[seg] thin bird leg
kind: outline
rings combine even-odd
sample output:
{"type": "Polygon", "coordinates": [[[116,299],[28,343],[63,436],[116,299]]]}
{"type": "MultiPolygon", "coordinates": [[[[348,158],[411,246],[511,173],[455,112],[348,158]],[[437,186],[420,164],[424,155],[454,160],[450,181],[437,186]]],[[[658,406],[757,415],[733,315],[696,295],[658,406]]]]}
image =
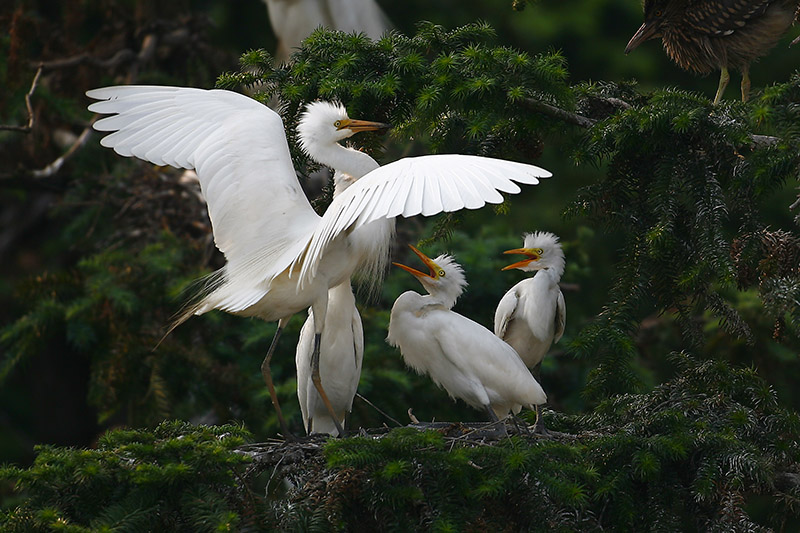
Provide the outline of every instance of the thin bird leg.
{"type": "Polygon", "coordinates": [[[267,353],[262,363],[261,368],[262,375],[268,388],[271,400],[276,412],[284,437],[288,439],[293,438],[293,435],[289,432],[288,427],[282,413],[271,375],[270,366],[270,362],[273,355],[282,331],[289,319],[285,317],[279,321],[277,329],[267,353]]]}
{"type": "Polygon", "coordinates": [[[741,71],[742,73],[741,90],[742,102],[747,102],[749,98],[751,83],[749,75],[749,66],[744,66],[741,71]]]}
{"type": "Polygon", "coordinates": [[[721,98],[730,80],[730,75],[727,67],[722,67],[721,69],[719,82],[718,89],[713,102],[713,105],[717,105],[721,98]]]}
{"type": "MultiPolygon", "coordinates": [[[[541,405],[537,404],[535,407],[536,419],[533,430],[534,434],[548,434],[547,430],[542,420],[541,413],[541,405]]],[[[532,369],[532,373],[537,382],[541,385],[540,372],[541,374],[541,361],[532,369]]]]}
{"type": "Polygon", "coordinates": [[[486,410],[488,414],[492,424],[496,425],[495,433],[501,437],[507,436],[507,431],[505,423],[501,423],[499,418],[490,405],[486,405],[486,410]]]}
{"type": "Polygon", "coordinates": [[[339,437],[344,437],[344,431],[322,385],[319,369],[320,363],[320,355],[321,333],[316,333],[314,339],[314,348],[312,356],[312,380],[332,419],[337,430],[339,437]]]}

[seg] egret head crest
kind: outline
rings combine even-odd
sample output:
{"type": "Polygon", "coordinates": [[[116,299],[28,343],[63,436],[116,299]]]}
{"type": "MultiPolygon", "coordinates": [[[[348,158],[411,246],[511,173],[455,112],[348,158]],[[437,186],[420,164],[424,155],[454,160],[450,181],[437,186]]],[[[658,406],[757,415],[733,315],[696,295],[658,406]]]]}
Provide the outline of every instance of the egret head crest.
{"type": "Polygon", "coordinates": [[[534,232],[525,234],[523,248],[519,248],[505,251],[504,254],[521,254],[528,257],[524,260],[514,263],[503,268],[503,270],[518,269],[525,271],[531,271],[547,269],[552,269],[560,279],[565,267],[565,257],[559,239],[555,234],[548,232],[534,232]]]}
{"type": "Polygon", "coordinates": [[[441,303],[449,308],[453,306],[458,298],[462,293],[467,284],[463,269],[452,256],[445,254],[439,255],[435,259],[431,259],[413,246],[409,246],[428,268],[429,273],[425,273],[410,267],[397,263],[392,263],[415,276],[432,297],[442,300],[441,303]]]}

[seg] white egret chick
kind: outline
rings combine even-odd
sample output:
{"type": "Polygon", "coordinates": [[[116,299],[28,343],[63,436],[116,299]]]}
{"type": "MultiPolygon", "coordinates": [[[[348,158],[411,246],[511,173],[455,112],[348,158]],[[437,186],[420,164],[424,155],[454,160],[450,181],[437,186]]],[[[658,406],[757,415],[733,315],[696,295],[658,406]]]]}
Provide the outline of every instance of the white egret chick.
{"type": "MultiPolygon", "coordinates": [[[[548,232],[537,232],[525,234],[523,248],[508,250],[504,254],[523,254],[528,258],[507,266],[501,270],[517,269],[527,272],[536,271],[535,275],[520,282],[507,291],[497,306],[494,321],[494,333],[514,348],[539,382],[541,362],[554,341],[558,342],[564,333],[566,314],[565,300],[558,284],[565,268],[565,257],[557,236],[548,232]]],[[[534,430],[544,432],[539,405],[536,405],[537,419],[534,430]]]]}
{"type": "Polygon", "coordinates": [[[413,291],[404,292],[395,302],[392,308],[387,342],[399,348],[406,364],[421,374],[427,374],[452,397],[461,399],[474,408],[486,411],[493,422],[525,407],[532,407],[546,402],[546,395],[513,349],[483,326],[451,310],[466,285],[465,277],[462,269],[450,255],[441,255],[432,260],[412,246],[410,247],[430,270],[427,274],[398,263],[393,263],[415,276],[429,293],[424,296],[413,291]]]}
{"type": "Polygon", "coordinates": [[[519,193],[518,183],[534,184],[551,173],[535,166],[495,159],[454,154],[405,158],[381,167],[367,154],[338,144],[356,132],[386,127],[382,124],[349,119],[341,106],[329,105],[308,108],[305,119],[310,129],[298,128],[304,149],[316,160],[352,177],[364,176],[335,198],[322,218],[314,212],[297,179],[280,116],[266,106],[242,94],[224,90],[150,86],[115,86],[87,91],[88,97],[100,100],[89,107],[91,111],[113,115],[94,122],[95,130],[111,132],[100,143],[123,156],[134,156],[155,164],[195,170],[208,208],[215,242],[226,258],[226,265],[207,280],[206,289],[179,320],[214,309],[279,323],[261,369],[284,434],[289,435],[273,385],[269,365],[282,330],[291,316],[312,306],[314,319],[313,382],[333,419],[337,418],[319,379],[319,347],[326,316],[329,289],[347,281],[359,266],[385,264],[395,216],[430,215],[502,202],[501,192],[519,193]]]}

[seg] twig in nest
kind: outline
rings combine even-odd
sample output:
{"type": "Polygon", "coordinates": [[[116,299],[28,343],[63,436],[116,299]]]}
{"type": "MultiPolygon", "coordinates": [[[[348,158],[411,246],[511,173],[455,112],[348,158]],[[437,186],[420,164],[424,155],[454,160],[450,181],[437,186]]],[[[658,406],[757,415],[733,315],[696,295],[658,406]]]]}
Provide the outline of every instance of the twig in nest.
{"type": "Polygon", "coordinates": [[[34,123],[34,115],[31,103],[31,98],[36,88],[44,66],[40,64],[35,74],[28,92],[26,93],[25,100],[28,116],[27,125],[23,126],[11,125],[0,125],[0,130],[15,131],[24,133],[28,133],[32,130],[34,123]]]}
{"type": "Polygon", "coordinates": [[[379,408],[370,401],[363,396],[357,392],[356,396],[372,407],[381,414],[396,424],[400,427],[404,426],[398,421],[379,408]]]}

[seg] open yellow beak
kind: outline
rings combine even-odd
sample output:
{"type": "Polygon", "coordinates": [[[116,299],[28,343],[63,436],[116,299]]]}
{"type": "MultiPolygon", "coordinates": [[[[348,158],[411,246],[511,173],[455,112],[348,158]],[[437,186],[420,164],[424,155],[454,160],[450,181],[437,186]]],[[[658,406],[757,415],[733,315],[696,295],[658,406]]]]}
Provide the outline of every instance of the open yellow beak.
{"type": "Polygon", "coordinates": [[[439,279],[437,273],[440,269],[440,267],[424,254],[412,245],[408,245],[414,253],[422,260],[431,272],[427,274],[415,269],[399,263],[393,262],[392,264],[410,273],[418,278],[422,278],[439,279]]]}
{"type": "Polygon", "coordinates": [[[541,258],[533,249],[523,248],[518,248],[516,249],[507,250],[502,253],[507,254],[522,254],[528,256],[528,258],[524,260],[511,264],[501,269],[502,271],[518,268],[524,267],[532,262],[537,261],[541,258]]]}
{"type": "Polygon", "coordinates": [[[340,120],[340,124],[336,130],[349,129],[355,133],[366,131],[379,131],[384,132],[392,127],[390,124],[360,120],[351,119],[340,120]]]}

